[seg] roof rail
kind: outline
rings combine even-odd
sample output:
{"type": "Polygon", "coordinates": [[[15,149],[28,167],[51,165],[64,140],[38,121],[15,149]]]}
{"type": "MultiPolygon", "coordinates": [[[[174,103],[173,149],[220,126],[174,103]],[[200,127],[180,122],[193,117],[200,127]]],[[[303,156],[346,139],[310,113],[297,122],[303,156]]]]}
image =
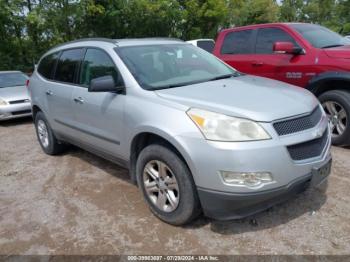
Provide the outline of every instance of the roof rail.
{"type": "Polygon", "coordinates": [[[116,39],[112,39],[115,40],[117,42],[125,41],[142,40],[169,40],[180,41],[184,41],[178,38],[164,37],[140,37],[138,38],[126,38],[116,39]]]}
{"type": "Polygon", "coordinates": [[[66,45],[69,44],[87,41],[98,41],[111,43],[117,45],[118,42],[138,40],[165,40],[182,41],[180,42],[184,41],[178,38],[160,37],[155,37],[137,38],[131,38],[117,39],[105,38],[99,37],[101,38],[83,38],[74,40],[67,42],[62,43],[55,46],[49,49],[49,51],[66,45]]]}
{"type": "Polygon", "coordinates": [[[83,38],[74,40],[67,42],[62,43],[57,45],[50,49],[52,49],[57,48],[68,44],[80,42],[89,41],[98,41],[107,42],[111,43],[116,44],[116,40],[115,40],[108,38],[104,38],[100,37],[102,38],[83,38]]]}

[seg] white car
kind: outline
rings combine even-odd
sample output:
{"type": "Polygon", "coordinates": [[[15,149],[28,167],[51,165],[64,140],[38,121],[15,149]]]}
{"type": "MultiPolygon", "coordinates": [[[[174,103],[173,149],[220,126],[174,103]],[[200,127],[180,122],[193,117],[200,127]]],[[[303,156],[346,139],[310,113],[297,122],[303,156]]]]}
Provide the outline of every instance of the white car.
{"type": "Polygon", "coordinates": [[[345,36],[346,39],[350,40],[350,35],[346,35],[348,36],[345,36]]]}
{"type": "Polygon", "coordinates": [[[215,41],[212,39],[197,39],[195,40],[185,41],[193,45],[201,48],[210,53],[212,53],[215,45],[215,41]]]}

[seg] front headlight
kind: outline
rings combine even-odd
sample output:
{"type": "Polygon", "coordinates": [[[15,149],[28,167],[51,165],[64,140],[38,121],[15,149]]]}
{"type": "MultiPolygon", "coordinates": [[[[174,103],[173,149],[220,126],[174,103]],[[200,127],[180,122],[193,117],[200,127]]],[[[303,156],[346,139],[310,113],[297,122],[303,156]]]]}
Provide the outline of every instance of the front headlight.
{"type": "Polygon", "coordinates": [[[209,140],[220,141],[224,141],[237,142],[242,141],[265,140],[271,138],[267,132],[257,123],[253,121],[245,119],[227,116],[225,115],[208,111],[194,108],[187,111],[188,115],[199,128],[203,134],[205,138],[209,140]]]}
{"type": "Polygon", "coordinates": [[[8,102],[0,98],[0,106],[7,105],[8,105],[8,102]]]}

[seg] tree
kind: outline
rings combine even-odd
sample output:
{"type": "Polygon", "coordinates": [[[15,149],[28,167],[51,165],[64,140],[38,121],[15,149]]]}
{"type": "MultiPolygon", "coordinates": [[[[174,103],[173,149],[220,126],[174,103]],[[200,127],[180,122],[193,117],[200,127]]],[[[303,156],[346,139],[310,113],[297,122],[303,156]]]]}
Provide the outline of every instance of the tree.
{"type": "Polygon", "coordinates": [[[186,40],[198,38],[214,38],[217,32],[223,28],[253,24],[275,22],[279,21],[288,22],[298,21],[322,24],[332,29],[350,35],[350,0],[344,0],[274,0],[0,0],[0,70],[16,69],[28,71],[33,67],[33,62],[37,62],[42,54],[50,48],[60,43],[80,38],[91,37],[125,38],[140,37],[177,37],[186,40]]]}
{"type": "Polygon", "coordinates": [[[197,0],[185,0],[179,2],[184,13],[183,18],[181,32],[182,30],[182,38],[188,40],[196,38],[213,38],[221,27],[223,26],[228,16],[228,11],[226,1],[222,0],[209,0],[205,1],[197,0]]]}
{"type": "Polygon", "coordinates": [[[231,0],[228,5],[229,7],[230,16],[228,21],[230,26],[240,26],[245,25],[266,23],[275,22],[279,21],[279,6],[275,0],[231,0]]]}
{"type": "Polygon", "coordinates": [[[292,22],[303,21],[305,18],[304,9],[303,11],[304,4],[304,0],[283,0],[280,9],[280,20],[283,21],[288,22],[292,22]]]}
{"type": "Polygon", "coordinates": [[[340,0],[337,2],[338,4],[336,7],[336,16],[338,19],[340,30],[342,33],[347,35],[350,34],[350,1],[348,0],[340,0]]]}

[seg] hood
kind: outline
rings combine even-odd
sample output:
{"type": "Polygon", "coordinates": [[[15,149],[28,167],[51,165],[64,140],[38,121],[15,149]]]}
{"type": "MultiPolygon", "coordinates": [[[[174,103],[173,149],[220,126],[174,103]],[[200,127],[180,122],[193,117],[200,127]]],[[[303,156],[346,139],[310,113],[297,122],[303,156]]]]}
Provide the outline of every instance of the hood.
{"type": "Polygon", "coordinates": [[[313,110],[319,101],[307,90],[278,81],[265,78],[246,75],[223,80],[213,81],[170,89],[159,90],[155,92],[161,97],[178,102],[189,107],[194,107],[233,116],[247,118],[257,121],[266,122],[310,112],[313,110]]]}
{"type": "Polygon", "coordinates": [[[4,101],[9,101],[20,100],[29,99],[28,91],[26,87],[27,86],[18,86],[14,87],[0,88],[0,98],[6,100],[4,101]]]}
{"type": "Polygon", "coordinates": [[[325,49],[323,49],[324,51],[327,55],[328,56],[332,58],[339,58],[346,59],[350,59],[350,45],[346,45],[344,46],[331,48],[325,49]]]}

